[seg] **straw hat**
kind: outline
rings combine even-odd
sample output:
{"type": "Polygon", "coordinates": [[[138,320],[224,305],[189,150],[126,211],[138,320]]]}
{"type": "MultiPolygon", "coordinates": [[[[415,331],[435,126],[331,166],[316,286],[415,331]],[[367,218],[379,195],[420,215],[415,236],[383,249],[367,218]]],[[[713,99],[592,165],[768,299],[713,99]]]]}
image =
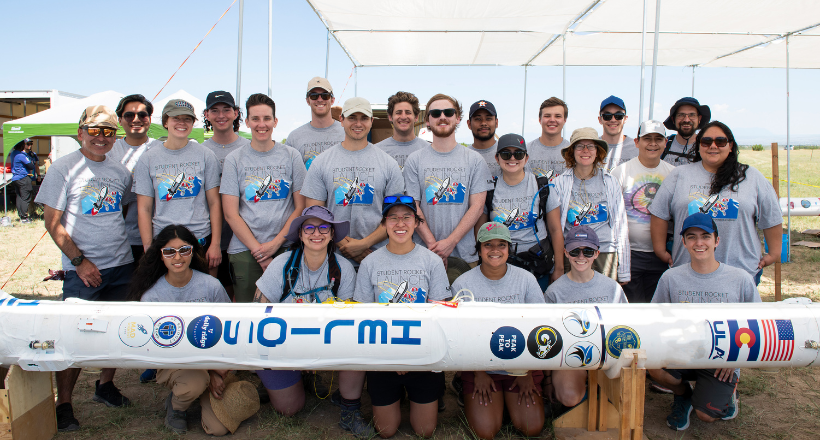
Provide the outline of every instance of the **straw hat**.
{"type": "Polygon", "coordinates": [[[574,147],[577,142],[583,140],[589,140],[594,142],[597,146],[601,148],[606,152],[608,152],[608,145],[606,142],[599,138],[597,131],[594,128],[588,127],[584,128],[579,128],[573,131],[570,140],[570,145],[562,149],[562,153],[567,150],[574,147]]]}
{"type": "Polygon", "coordinates": [[[260,403],[258,393],[255,386],[247,381],[237,381],[235,376],[231,375],[226,380],[228,383],[225,388],[221,399],[214,398],[208,393],[209,398],[212,409],[218,420],[232,433],[237,430],[241,422],[249,418],[258,412],[260,408],[260,403]]]}

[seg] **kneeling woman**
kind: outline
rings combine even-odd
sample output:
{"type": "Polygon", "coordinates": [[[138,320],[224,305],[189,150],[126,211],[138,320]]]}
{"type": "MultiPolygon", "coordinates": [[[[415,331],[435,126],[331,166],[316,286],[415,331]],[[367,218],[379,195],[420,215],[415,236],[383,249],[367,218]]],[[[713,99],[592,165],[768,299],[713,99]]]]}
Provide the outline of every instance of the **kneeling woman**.
{"type": "MultiPolygon", "coordinates": [[[[502,427],[503,412],[506,406],[514,426],[526,436],[538,436],[544,428],[544,413],[541,392],[542,371],[530,371],[524,376],[512,377],[505,371],[462,372],[465,409],[469,425],[479,438],[492,439],[502,427]]],[[[476,248],[479,255],[479,265],[459,277],[452,285],[452,292],[456,294],[463,289],[469,290],[477,301],[503,303],[544,303],[544,297],[536,279],[531,273],[507,263],[511,241],[510,232],[503,224],[496,222],[483,223],[478,232],[476,248]]]]}
{"type": "MultiPolygon", "coordinates": [[[[422,220],[418,215],[415,201],[411,196],[395,195],[384,198],[381,224],[386,228],[389,242],[386,246],[375,251],[363,260],[359,269],[355,292],[353,299],[359,302],[372,303],[423,303],[429,300],[443,300],[451,297],[447,276],[442,259],[430,250],[414,243],[412,239],[415,230],[422,220]]],[[[444,389],[444,372],[396,372],[372,371],[367,373],[368,389],[372,402],[375,427],[382,439],[392,437],[398,429],[401,419],[400,401],[406,390],[410,403],[410,421],[416,436],[431,437],[437,423],[438,407],[437,403],[444,389]]]]}
{"type": "MultiPolygon", "coordinates": [[[[129,300],[147,302],[186,302],[229,303],[230,299],[219,281],[208,274],[208,263],[203,259],[205,254],[199,241],[184,225],[169,225],[161,230],[143,256],[133,278],[134,282],[129,295],[129,300]]],[[[200,398],[202,406],[202,426],[206,433],[219,436],[227,434],[229,430],[217,417],[212,409],[208,390],[215,399],[222,399],[228,370],[160,369],[157,372],[157,383],[172,389],[165,402],[166,408],[165,426],[177,433],[185,433],[187,429],[186,412],[195,399],[200,398]]]]}

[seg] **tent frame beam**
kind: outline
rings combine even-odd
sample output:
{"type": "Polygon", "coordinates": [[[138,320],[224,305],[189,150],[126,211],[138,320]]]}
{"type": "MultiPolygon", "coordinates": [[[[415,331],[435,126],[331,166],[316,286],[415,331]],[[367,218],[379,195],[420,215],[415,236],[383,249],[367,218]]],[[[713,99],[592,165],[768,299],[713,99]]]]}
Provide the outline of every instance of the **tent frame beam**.
{"type": "Polygon", "coordinates": [[[334,39],[337,43],[342,49],[351,62],[353,63],[354,67],[361,67],[361,65],[357,62],[348,49],[335,35],[335,31],[330,29],[329,25],[322,16],[310,0],[306,1],[320,20],[325,26],[329,33],[334,39]]]}
{"type": "MultiPolygon", "coordinates": [[[[820,27],[820,23],[818,23],[813,25],[806,27],[777,36],[766,41],[762,42],[742,48],[726,54],[719,56],[705,63],[693,65],[693,67],[701,67],[708,64],[721,59],[761,46],[767,45],[775,41],[780,40],[817,27],[820,27]]],[[[765,35],[771,35],[770,33],[765,35]]]]}
{"type": "Polygon", "coordinates": [[[578,23],[598,5],[605,0],[595,0],[589,5],[583,11],[569,22],[560,34],[553,34],[549,41],[531,57],[524,65],[525,66],[530,65],[539,56],[555,43],[559,37],[565,36],[566,34],[572,26],[578,23]]]}

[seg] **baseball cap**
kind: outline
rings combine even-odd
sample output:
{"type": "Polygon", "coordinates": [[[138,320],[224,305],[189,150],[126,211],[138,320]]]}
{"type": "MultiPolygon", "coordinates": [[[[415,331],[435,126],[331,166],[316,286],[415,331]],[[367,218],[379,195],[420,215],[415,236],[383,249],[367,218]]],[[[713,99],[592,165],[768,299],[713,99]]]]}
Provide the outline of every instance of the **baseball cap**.
{"type": "Polygon", "coordinates": [[[80,127],[86,126],[91,127],[107,127],[117,129],[118,127],[118,122],[114,110],[104,105],[88,106],[82,113],[79,122],[80,127]]]}
{"type": "Polygon", "coordinates": [[[656,133],[666,137],[666,132],[664,126],[660,121],[654,120],[643,121],[639,127],[638,138],[640,138],[648,134],[656,133]]]}
{"type": "Polygon", "coordinates": [[[527,148],[525,140],[522,136],[514,133],[509,133],[511,134],[506,134],[500,137],[497,143],[497,152],[502,150],[505,148],[516,148],[522,150],[526,152],[527,148]]]}
{"type": "Polygon", "coordinates": [[[331,93],[334,92],[329,82],[326,78],[318,77],[313,77],[309,82],[307,88],[308,93],[314,88],[321,88],[331,93]]]}
{"type": "Polygon", "coordinates": [[[567,233],[565,239],[565,250],[570,251],[582,247],[599,249],[599,238],[593,229],[585,225],[581,225],[571,228],[567,233]]]}
{"type": "Polygon", "coordinates": [[[694,227],[699,228],[709,233],[717,233],[717,227],[712,217],[711,216],[701,212],[696,212],[685,219],[679,235],[683,236],[687,229],[694,227]]]}
{"type": "Polygon", "coordinates": [[[364,114],[369,117],[372,117],[372,110],[370,102],[367,99],[359,97],[355,97],[349,99],[345,101],[342,112],[343,117],[347,117],[351,115],[351,114],[359,112],[364,114]]]}
{"type": "Polygon", "coordinates": [[[24,144],[33,144],[33,140],[31,138],[27,138],[24,140],[24,144]]]}
{"type": "Polygon", "coordinates": [[[396,194],[392,196],[386,196],[383,201],[382,216],[386,216],[388,212],[392,207],[399,206],[405,206],[412,210],[415,213],[417,213],[417,209],[415,201],[413,197],[401,194],[396,194]]]}
{"type": "Polygon", "coordinates": [[[208,94],[206,100],[206,110],[208,110],[218,103],[223,103],[228,105],[233,108],[236,107],[234,98],[229,92],[223,91],[215,91],[208,94]]]}
{"type": "Polygon", "coordinates": [[[625,113],[626,111],[624,101],[620,98],[612,95],[602,101],[599,111],[601,111],[608,105],[613,104],[621,108],[625,113]]]}
{"type": "Polygon", "coordinates": [[[482,225],[479,230],[476,239],[478,242],[483,243],[493,239],[501,239],[511,243],[512,242],[509,229],[501,223],[497,222],[487,222],[482,225]]]}
{"type": "Polygon", "coordinates": [[[471,118],[475,112],[482,109],[487,111],[493,116],[497,116],[496,110],[494,106],[490,101],[484,100],[479,100],[471,105],[468,118],[471,118]]]}
{"type": "Polygon", "coordinates": [[[168,101],[164,107],[162,113],[163,116],[176,116],[187,115],[193,117],[195,121],[197,119],[196,115],[194,111],[194,107],[188,102],[182,99],[175,99],[168,101]]]}

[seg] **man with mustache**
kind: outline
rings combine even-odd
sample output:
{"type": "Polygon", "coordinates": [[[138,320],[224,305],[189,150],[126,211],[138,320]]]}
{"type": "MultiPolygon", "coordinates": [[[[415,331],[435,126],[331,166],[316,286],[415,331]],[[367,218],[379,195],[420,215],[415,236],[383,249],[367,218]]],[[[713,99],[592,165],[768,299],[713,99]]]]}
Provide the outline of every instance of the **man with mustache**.
{"type": "Polygon", "coordinates": [[[399,91],[388,99],[388,118],[393,126],[393,136],[374,145],[379,148],[395,159],[399,166],[403,167],[408,155],[430,144],[426,141],[417,137],[414,130],[420,113],[419,99],[410,92],[399,91]]]}
{"type": "Polygon", "coordinates": [[[710,122],[711,114],[710,108],[706,105],[700,105],[697,99],[690,97],[685,97],[680,99],[671,107],[669,116],[664,122],[664,126],[670,130],[676,130],[677,134],[669,137],[664,151],[660,158],[674,166],[689,164],[694,160],[694,152],[697,148],[695,141],[697,130],[710,122]]]}
{"type": "Polygon", "coordinates": [[[474,143],[468,148],[480,154],[489,167],[491,176],[496,177],[501,176],[501,170],[500,166],[496,160],[497,144],[498,144],[495,134],[498,124],[497,112],[494,106],[490,101],[484,100],[479,100],[471,105],[468,117],[467,124],[468,128],[473,132],[474,143]]]}

